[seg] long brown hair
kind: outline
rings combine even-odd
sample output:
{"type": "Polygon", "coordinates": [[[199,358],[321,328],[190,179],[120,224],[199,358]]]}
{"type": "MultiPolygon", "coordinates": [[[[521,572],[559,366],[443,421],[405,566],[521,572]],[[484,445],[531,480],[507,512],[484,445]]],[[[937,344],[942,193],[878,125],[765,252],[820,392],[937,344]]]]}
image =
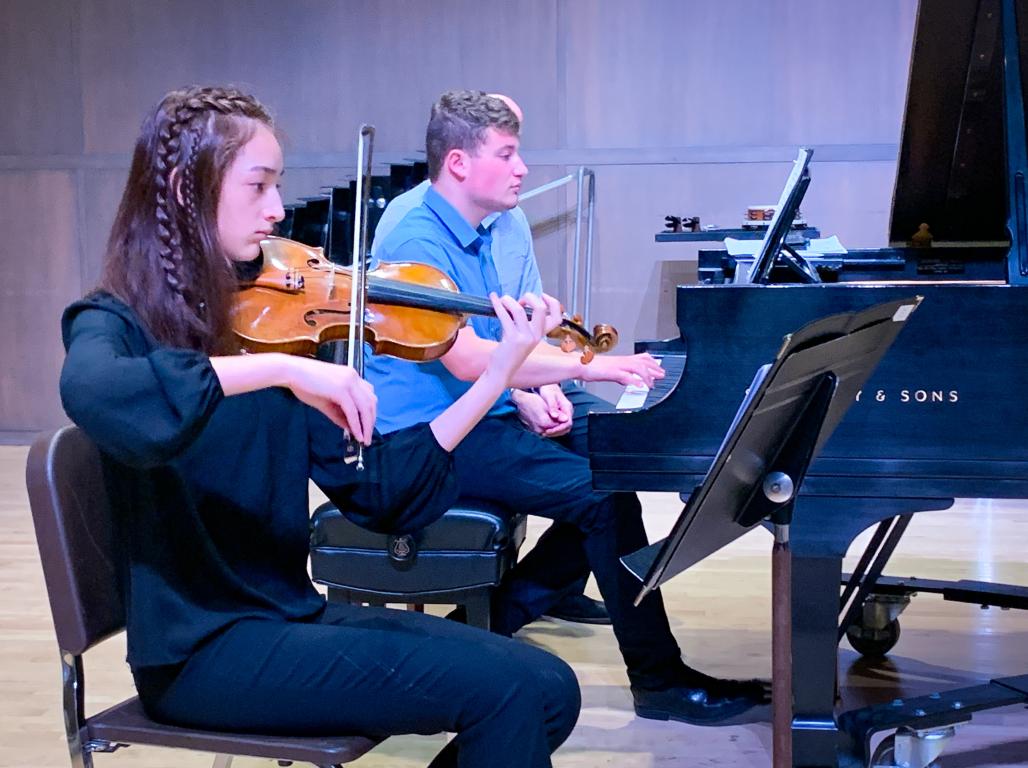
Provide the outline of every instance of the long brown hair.
{"type": "Polygon", "coordinates": [[[158,341],[172,346],[199,349],[211,355],[233,351],[229,311],[236,286],[235,270],[218,243],[217,210],[223,177],[239,151],[253,136],[258,121],[273,129],[270,113],[253,97],[231,88],[194,87],[169,92],[145,121],[136,144],[125,190],[109,237],[105,266],[99,287],[129,304],[158,341]]]}

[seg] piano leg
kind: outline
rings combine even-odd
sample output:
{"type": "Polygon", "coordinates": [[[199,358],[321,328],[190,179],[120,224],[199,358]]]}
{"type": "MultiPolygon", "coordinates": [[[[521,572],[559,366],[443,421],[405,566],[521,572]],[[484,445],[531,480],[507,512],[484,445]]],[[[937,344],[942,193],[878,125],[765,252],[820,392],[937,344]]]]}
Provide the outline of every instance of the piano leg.
{"type": "Polygon", "coordinates": [[[839,601],[839,585],[842,569],[842,556],[819,555],[796,548],[794,542],[791,557],[792,589],[792,645],[793,659],[792,682],[793,702],[792,737],[793,766],[835,768],[838,734],[834,713],[837,670],[837,644],[839,601]]]}
{"type": "Polygon", "coordinates": [[[915,511],[947,509],[952,503],[952,499],[822,497],[800,495],[797,500],[790,529],[792,593],[793,709],[792,732],[793,765],[808,768],[835,768],[838,764],[839,733],[835,713],[842,561],[851,543],[860,532],[882,519],[915,511]]]}

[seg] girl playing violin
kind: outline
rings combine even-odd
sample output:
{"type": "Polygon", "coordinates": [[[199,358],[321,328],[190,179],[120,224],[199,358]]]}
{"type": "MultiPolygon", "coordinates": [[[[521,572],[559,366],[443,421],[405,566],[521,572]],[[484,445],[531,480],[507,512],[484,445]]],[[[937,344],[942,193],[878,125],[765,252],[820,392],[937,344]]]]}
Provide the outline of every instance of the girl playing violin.
{"type": "Polygon", "coordinates": [[[277,354],[236,355],[229,320],[239,266],[260,258],[260,241],[284,215],[277,185],[284,166],[270,115],[253,97],[225,88],[194,88],[168,93],[144,123],[111,235],[100,289],[68,307],[61,322],[67,354],[60,381],[66,413],[100,446],[123,545],[128,658],[144,708],[156,720],[218,730],[319,734],[457,733],[432,766],[544,766],[575,725],[580,703],[577,681],[567,664],[541,650],[444,619],[393,610],[326,604],[308,578],[308,479],[313,479],[350,519],[373,530],[400,533],[416,530],[440,516],[456,499],[450,452],[489,409],[541,335],[560,320],[555,300],[526,295],[532,320],[512,297],[492,298],[505,333],[484,374],[465,395],[434,420],[380,438],[374,431],[376,400],[370,385],[345,366],[277,354]],[[366,446],[364,472],[342,461],[348,433],[366,446]]]}

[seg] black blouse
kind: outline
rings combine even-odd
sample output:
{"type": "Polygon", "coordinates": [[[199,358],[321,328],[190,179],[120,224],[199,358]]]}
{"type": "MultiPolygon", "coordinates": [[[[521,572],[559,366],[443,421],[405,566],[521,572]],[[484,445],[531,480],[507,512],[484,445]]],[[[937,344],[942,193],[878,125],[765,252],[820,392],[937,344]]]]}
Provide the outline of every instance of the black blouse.
{"type": "Polygon", "coordinates": [[[61,375],[61,398],[67,413],[100,447],[126,553],[124,580],[129,662],[134,668],[182,662],[207,638],[241,617],[259,617],[303,621],[318,615],[325,601],[311,585],[306,567],[309,542],[308,478],[312,478],[349,519],[371,530],[400,533],[416,530],[438,518],[457,498],[449,454],[438,445],[426,423],[381,437],[365,450],[365,471],[343,462],[344,433],[319,412],[300,403],[287,389],[274,388],[226,398],[207,356],[199,352],[159,345],[128,306],[107,294],[98,294],[68,306],[61,323],[67,355],[61,375]]]}

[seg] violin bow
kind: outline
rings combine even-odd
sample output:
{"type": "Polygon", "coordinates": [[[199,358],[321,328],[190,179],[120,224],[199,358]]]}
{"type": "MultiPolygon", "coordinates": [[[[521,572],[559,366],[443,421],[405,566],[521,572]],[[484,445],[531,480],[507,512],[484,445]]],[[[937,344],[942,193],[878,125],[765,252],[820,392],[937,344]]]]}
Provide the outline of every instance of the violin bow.
{"type": "MultiPolygon", "coordinates": [[[[353,242],[354,246],[351,280],[350,319],[348,342],[348,364],[360,377],[364,378],[364,346],[365,312],[367,301],[367,226],[375,127],[364,123],[359,130],[357,148],[357,171],[353,242]]],[[[351,436],[344,457],[346,463],[356,462],[356,469],[363,472],[364,466],[363,446],[351,436]]]]}

